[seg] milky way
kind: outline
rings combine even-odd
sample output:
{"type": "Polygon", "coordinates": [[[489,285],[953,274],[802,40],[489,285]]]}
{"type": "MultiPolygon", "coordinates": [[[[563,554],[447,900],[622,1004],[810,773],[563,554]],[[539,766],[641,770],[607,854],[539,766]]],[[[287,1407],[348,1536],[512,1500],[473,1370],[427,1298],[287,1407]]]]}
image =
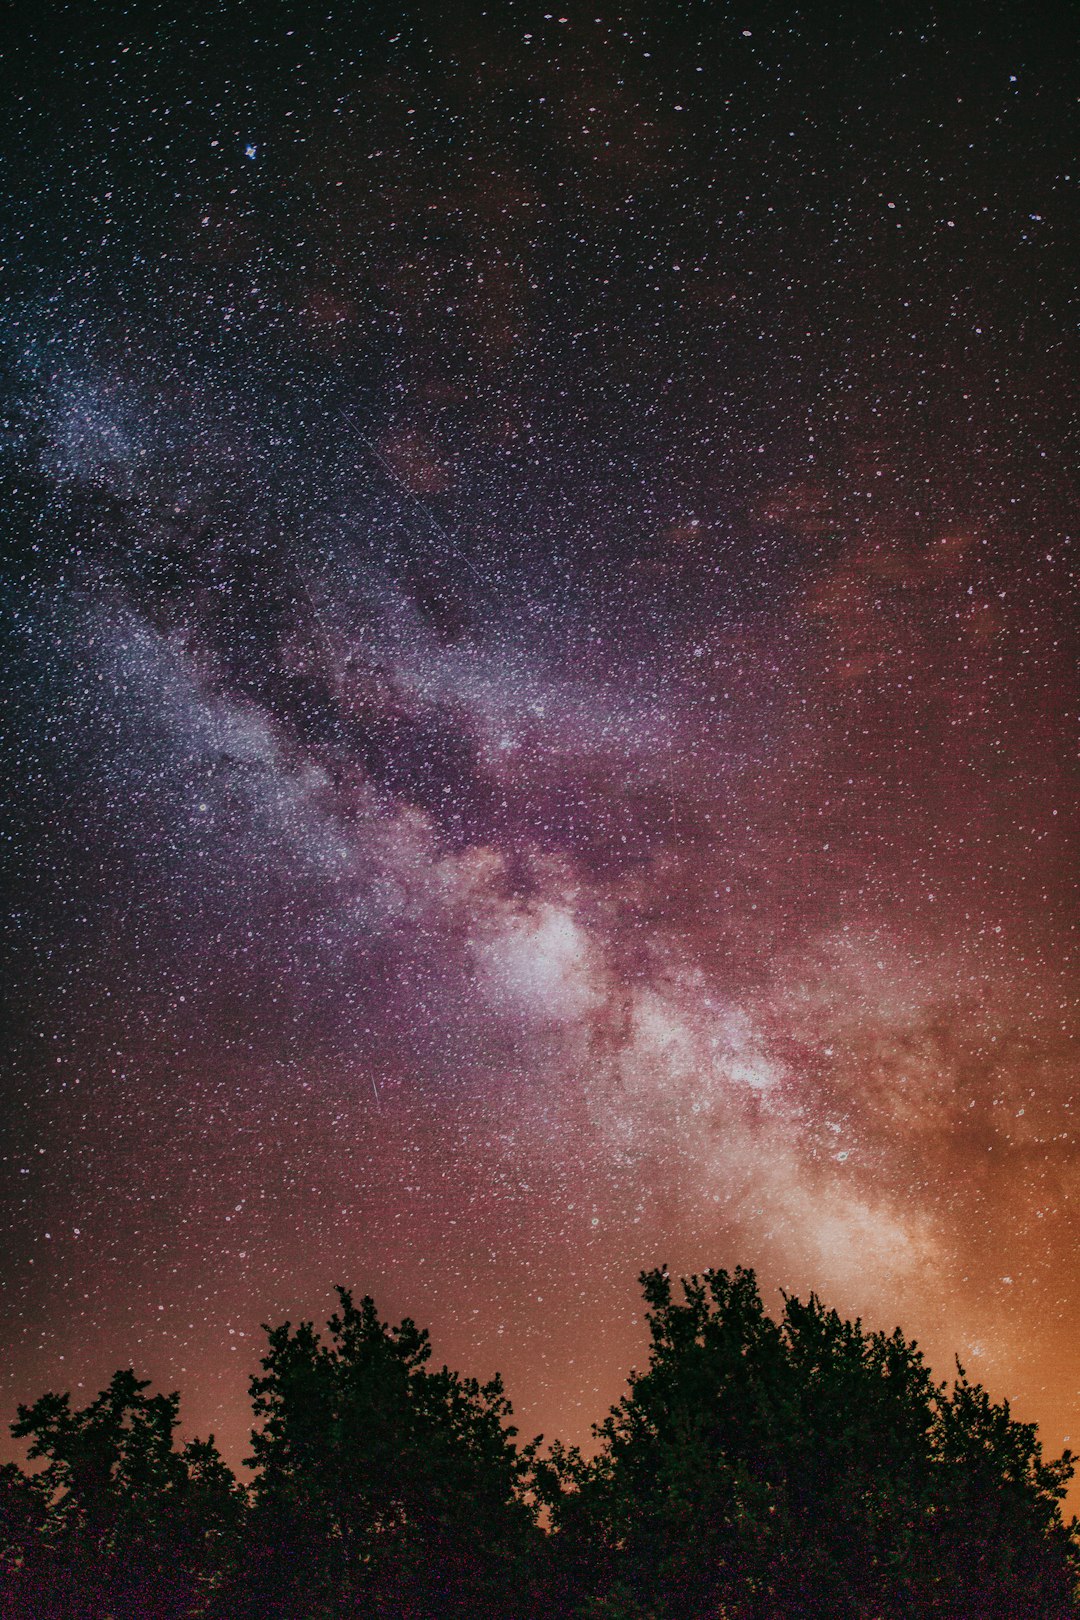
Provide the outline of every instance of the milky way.
{"type": "Polygon", "coordinates": [[[265,26],[160,6],[113,24],[94,8],[40,8],[6,68],[9,272],[4,313],[9,982],[16,1024],[4,1090],[1,1415],[50,1386],[91,1394],[122,1363],[183,1391],[185,1421],[242,1456],[260,1321],[326,1315],[339,1281],[431,1326],[439,1359],[506,1378],[524,1428],[583,1441],[641,1351],[635,1280],[641,1266],[755,1265],[769,1299],[788,1286],[917,1335],[944,1374],[954,1353],[1058,1443],[1077,1428],[1075,1014],[1068,848],[1074,667],[1068,637],[1065,68],[1033,11],[825,22],[787,8],[674,7],[565,18],[514,5],[447,19],[435,8],[361,20],[303,9],[265,26]]]}

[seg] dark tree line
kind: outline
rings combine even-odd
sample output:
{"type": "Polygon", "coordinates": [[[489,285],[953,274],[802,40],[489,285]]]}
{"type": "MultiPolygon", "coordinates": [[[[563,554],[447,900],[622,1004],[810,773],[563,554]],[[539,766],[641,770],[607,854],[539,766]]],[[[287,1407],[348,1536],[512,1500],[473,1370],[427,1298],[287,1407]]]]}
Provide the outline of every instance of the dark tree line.
{"type": "Polygon", "coordinates": [[[321,1335],[308,1323],[275,1327],[251,1389],[254,1418],[249,1484],[239,1483],[209,1440],[176,1445],[179,1396],[147,1394],[148,1384],[124,1370],[84,1409],[51,1392],[20,1411],[12,1433],[29,1442],[30,1469],[0,1468],[0,1615],[6,1620],[325,1620],[340,1616],[386,1620],[840,1620],[1048,1620],[1079,1615],[1080,1527],[1061,1516],[1072,1459],[1044,1462],[1034,1425],[1020,1423],[959,1370],[951,1387],[934,1381],[915,1343],[843,1320],[816,1300],[786,1299],[779,1321],[766,1315],[752,1271],[685,1278],[678,1299],[666,1271],[642,1275],[652,1341],[647,1369],[631,1375],[627,1394],[598,1429],[594,1457],[560,1446],[518,1445],[503,1387],[431,1369],[428,1336],[407,1319],[393,1328],[341,1289],[339,1309],[321,1335]]]}

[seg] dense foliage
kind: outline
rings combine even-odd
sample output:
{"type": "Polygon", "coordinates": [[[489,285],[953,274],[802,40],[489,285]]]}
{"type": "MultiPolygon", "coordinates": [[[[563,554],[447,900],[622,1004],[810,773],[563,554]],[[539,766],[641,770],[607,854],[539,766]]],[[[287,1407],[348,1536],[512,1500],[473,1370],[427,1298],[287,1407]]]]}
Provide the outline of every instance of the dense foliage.
{"type": "Polygon", "coordinates": [[[0,1615],[15,1620],[174,1620],[308,1620],[351,1615],[401,1620],[575,1616],[595,1620],[825,1620],[889,1620],[921,1616],[1047,1620],[1078,1614],[1079,1532],[1060,1512],[1072,1459],[1044,1462],[1034,1426],[1018,1422],[960,1370],[951,1388],[935,1382],[914,1343],[845,1321],[817,1301],[786,1298],[779,1321],[766,1315],[752,1271],[685,1278],[678,1300],[666,1271],[642,1276],[651,1333],[650,1361],[597,1431],[597,1453],[518,1445],[503,1387],[429,1369],[429,1338],[408,1319],[393,1328],[345,1291],[324,1335],[307,1322],[268,1329],[268,1349],[251,1387],[255,1423],[248,1485],[237,1482],[209,1440],[177,1446],[178,1395],[147,1395],[147,1384],[124,1370],[83,1410],[51,1392],[20,1411],[12,1432],[29,1442],[30,1470],[0,1469],[0,1615]]]}

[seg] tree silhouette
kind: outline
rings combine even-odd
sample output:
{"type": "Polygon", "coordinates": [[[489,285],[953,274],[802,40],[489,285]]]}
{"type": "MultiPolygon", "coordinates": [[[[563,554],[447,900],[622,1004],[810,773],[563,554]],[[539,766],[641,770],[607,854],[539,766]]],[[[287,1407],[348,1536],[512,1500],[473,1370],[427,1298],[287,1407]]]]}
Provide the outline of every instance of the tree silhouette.
{"type": "Polygon", "coordinates": [[[194,1440],[178,1451],[173,1444],[179,1405],[178,1394],[146,1396],[147,1383],[129,1369],[116,1372],[107,1388],[85,1408],[73,1411],[69,1395],[45,1394],[32,1406],[20,1406],[12,1435],[30,1440],[29,1457],[45,1463],[19,1502],[15,1480],[9,1481],[23,1524],[33,1518],[37,1535],[31,1558],[20,1560],[21,1586],[37,1588],[30,1612],[90,1620],[104,1616],[186,1616],[214,1590],[238,1527],[243,1497],[211,1441],[194,1440]]]}
{"type": "Polygon", "coordinates": [[[0,1618],[10,1620],[29,1611],[34,1596],[45,1588],[44,1536],[48,1505],[46,1493],[36,1478],[29,1478],[14,1462],[0,1466],[0,1618]]]}
{"type": "Polygon", "coordinates": [[[395,1329],[382,1322],[370,1297],[355,1306],[349,1292],[339,1288],[340,1312],[331,1318],[325,1343],[309,1322],[269,1329],[269,1349],[251,1389],[258,1426],[253,1433],[252,1547],[257,1567],[249,1581],[258,1614],[366,1613],[390,1616],[528,1614],[539,1536],[523,1495],[529,1454],[516,1451],[509,1403],[498,1375],[483,1386],[448,1370],[428,1371],[429,1336],[407,1318],[395,1329]]]}
{"type": "Polygon", "coordinates": [[[1034,1426],[1018,1423],[961,1373],[950,1391],[934,1382],[915,1343],[844,1321],[818,1301],[787,1298],[779,1323],[766,1315],[752,1270],[685,1278],[678,1303],[665,1270],[642,1274],[651,1338],[648,1369],[631,1376],[629,1393],[596,1430],[601,1449],[592,1461],[558,1448],[539,1468],[539,1489],[549,1504],[580,1614],[774,1619],[935,1616],[1046,1620],[1075,1613],[1076,1535],[1062,1521],[1060,1500],[1073,1470],[1070,1457],[1044,1464],[1034,1426]]]}
{"type": "Polygon", "coordinates": [[[20,1411],[12,1433],[27,1441],[36,1472],[0,1467],[0,1620],[540,1620],[983,1620],[1060,1620],[1077,1615],[1078,1527],[1061,1518],[1072,1458],[1044,1461],[1034,1425],[1018,1422],[960,1369],[951,1385],[935,1382],[915,1343],[844,1320],[817,1300],[788,1297],[777,1321],[766,1313],[752,1270],[683,1278],[679,1299],[666,1270],[642,1274],[651,1340],[648,1364],[597,1430],[597,1452],[518,1445],[504,1386],[430,1368],[429,1336],[407,1318],[394,1328],[343,1289],[324,1334],[308,1322],[269,1327],[266,1353],[251,1385],[254,1420],[250,1483],[240,1487],[209,1439],[177,1447],[178,1395],[147,1395],[148,1384],[124,1370],[84,1409],[51,1392],[20,1411]]]}

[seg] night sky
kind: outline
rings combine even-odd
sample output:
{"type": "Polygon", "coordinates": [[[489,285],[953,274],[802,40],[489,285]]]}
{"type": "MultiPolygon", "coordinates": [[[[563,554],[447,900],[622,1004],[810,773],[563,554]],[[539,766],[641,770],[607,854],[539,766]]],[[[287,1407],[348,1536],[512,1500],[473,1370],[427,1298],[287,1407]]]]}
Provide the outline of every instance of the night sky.
{"type": "Polygon", "coordinates": [[[545,12],[533,6],[25,6],[4,70],[4,840],[9,1004],[0,1155],[0,1420],[49,1387],[89,1400],[119,1364],[183,1392],[185,1425],[243,1456],[261,1322],[329,1314],[337,1281],[431,1327],[437,1361],[506,1378],[522,1430],[584,1442],[644,1347],[636,1279],[643,1265],[756,1267],[770,1304],[786,1286],[917,1337],[944,1376],[954,1354],[1057,1448],[1080,1439],[1072,744],[1076,663],[1070,637],[1069,193],[1075,172],[1068,7],[688,4],[545,12]]]}

